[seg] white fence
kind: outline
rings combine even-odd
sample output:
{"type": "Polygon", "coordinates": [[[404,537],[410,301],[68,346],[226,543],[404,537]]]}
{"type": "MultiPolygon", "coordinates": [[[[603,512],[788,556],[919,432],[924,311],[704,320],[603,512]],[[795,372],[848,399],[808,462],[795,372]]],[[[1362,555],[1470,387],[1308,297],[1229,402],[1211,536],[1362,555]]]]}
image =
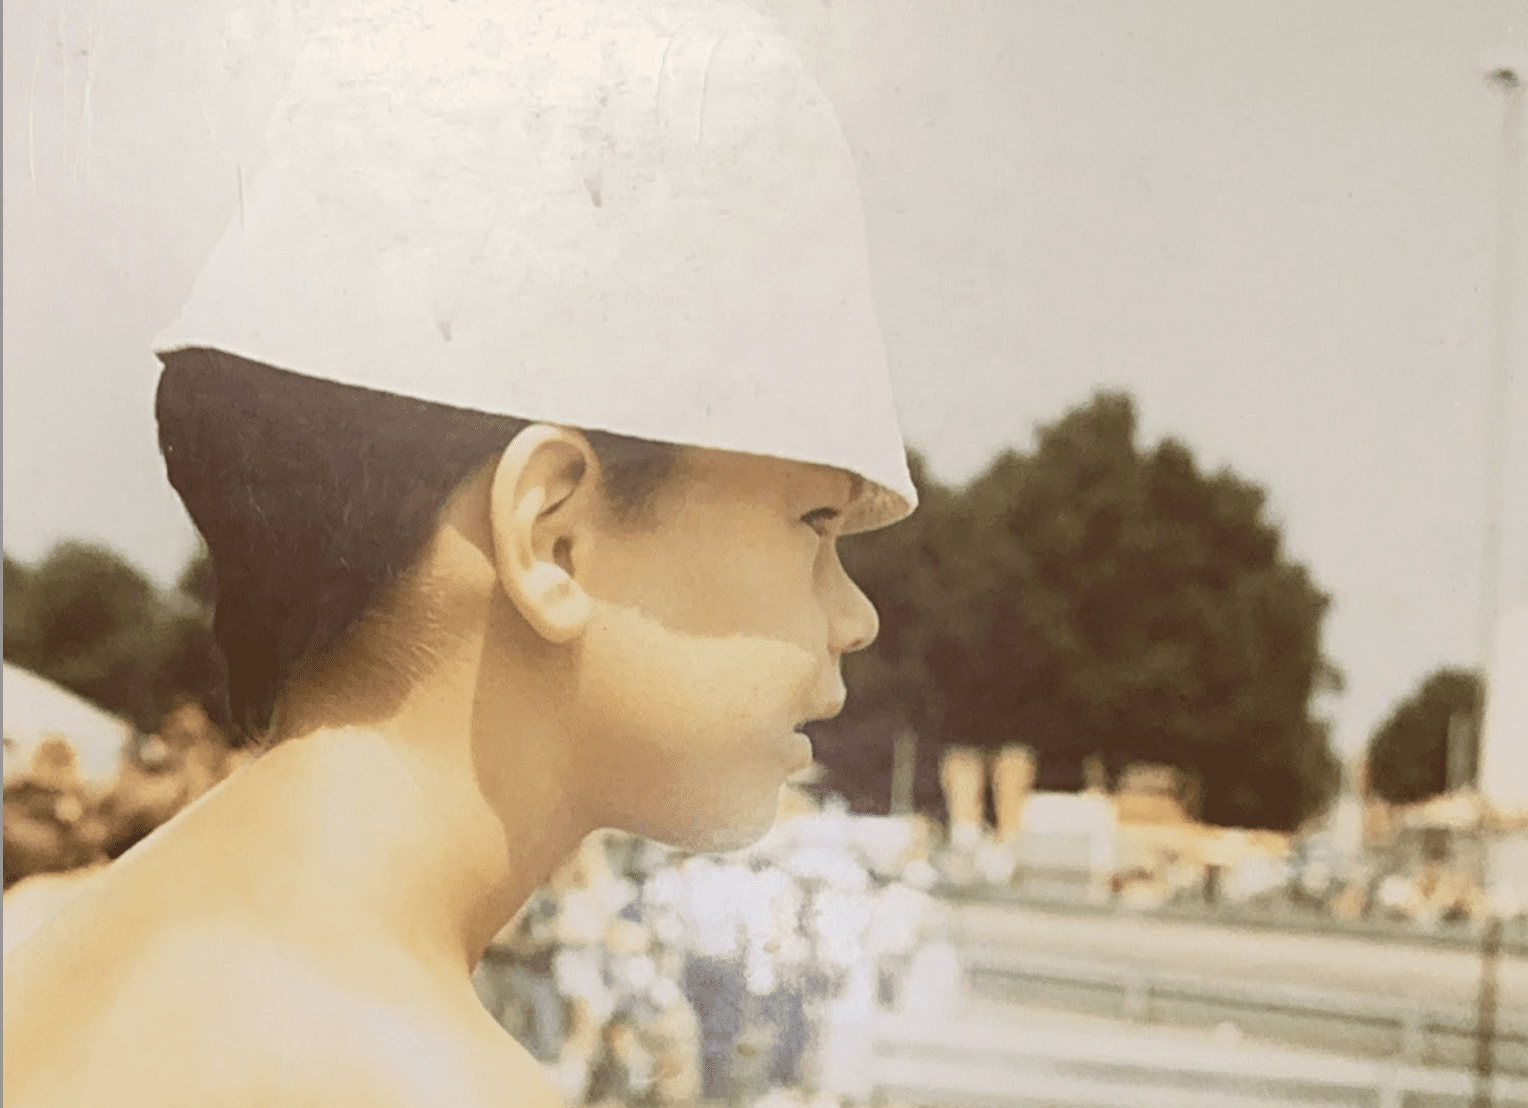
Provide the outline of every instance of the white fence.
{"type": "MultiPolygon", "coordinates": [[[[1131,967],[1070,957],[1030,954],[993,946],[968,946],[960,952],[965,991],[982,1018],[930,1019],[908,1014],[877,1019],[868,1066],[877,1092],[902,1103],[993,1108],[1110,1106],[1114,1108],[1311,1108],[1317,1104],[1385,1108],[1528,1107],[1528,1030],[1511,1014],[1494,1027],[1494,1070],[1487,1100],[1477,1100],[1476,1077],[1468,1070],[1476,1049],[1475,1012],[1465,1007],[1451,1009],[1321,987],[1258,982],[1131,967]],[[1217,1028],[1225,1034],[1204,1034],[1194,1029],[1217,1028]]],[[[914,1003],[899,1010],[916,1014],[914,1003]]]]}
{"type": "MultiPolygon", "coordinates": [[[[925,1026],[901,1017],[878,1021],[869,1065],[876,1093],[894,1101],[954,1108],[1309,1108],[1341,1105],[1347,1108],[1463,1108],[1474,1103],[1475,1083],[1467,1072],[1266,1047],[1220,1046],[1147,1033],[1099,1033],[1067,1027],[1012,1027],[996,1021],[959,1021],[925,1026]]],[[[1497,1076],[1490,1091],[1493,1108],[1520,1108],[1528,1104],[1528,1081],[1497,1076]]]]}
{"type": "MultiPolygon", "coordinates": [[[[974,994],[1020,1003],[1072,1008],[1147,1022],[1220,1024],[1228,1021],[1245,1030],[1265,1030],[1280,1038],[1362,1054],[1392,1055],[1412,1064],[1465,1065],[1476,1056],[1477,1014],[1472,1006],[1437,1007],[1410,1000],[1281,983],[1241,981],[1233,978],[1160,970],[1141,970],[1116,964],[1069,957],[1029,954],[992,946],[963,947],[962,956],[968,987],[974,994]]],[[[1528,1027],[1517,1022],[1509,1011],[1497,1014],[1493,1035],[1497,1071],[1528,1077],[1528,1027]]]]}

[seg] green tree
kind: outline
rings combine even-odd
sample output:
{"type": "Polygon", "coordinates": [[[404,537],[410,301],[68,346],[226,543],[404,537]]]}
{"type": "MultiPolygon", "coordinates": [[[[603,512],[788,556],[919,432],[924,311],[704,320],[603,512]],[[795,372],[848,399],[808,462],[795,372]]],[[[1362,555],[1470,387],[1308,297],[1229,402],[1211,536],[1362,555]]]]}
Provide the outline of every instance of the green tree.
{"type": "MultiPolygon", "coordinates": [[[[112,550],[83,542],[61,542],[33,569],[6,557],[4,651],[6,660],[34,671],[150,731],[157,727],[164,713],[188,696],[201,702],[216,721],[226,719],[226,697],[222,661],[211,637],[211,608],[201,597],[179,590],[164,594],[139,570],[112,550]]],[[[195,585],[204,580],[195,558],[181,578],[195,585]]]]}
{"type": "Polygon", "coordinates": [[[31,576],[27,567],[6,553],[4,557],[3,603],[4,615],[4,654],[7,659],[29,648],[28,638],[31,628],[27,607],[31,576]]]}
{"type": "MultiPolygon", "coordinates": [[[[1104,393],[1038,432],[1035,453],[1005,452],[962,491],[929,485],[924,506],[908,523],[846,543],[845,560],[882,612],[881,640],[847,668],[852,699],[838,732],[877,733],[883,749],[896,726],[911,725],[931,745],[1026,743],[1040,754],[1040,788],[1080,787],[1083,759],[1098,752],[1115,771],[1132,761],[1168,762],[1195,774],[1203,783],[1205,819],[1224,824],[1291,828],[1325,804],[1337,784],[1337,767],[1323,725],[1309,714],[1313,697],[1340,679],[1320,650],[1320,625],[1329,601],[1301,566],[1286,559],[1262,489],[1227,471],[1204,475],[1185,446],[1168,439],[1148,452],[1137,448],[1134,404],[1123,394],[1104,393]]],[[[885,786],[859,771],[855,787],[867,793],[885,786]]],[[[937,765],[937,748],[922,768],[937,765]]]]}
{"type": "Polygon", "coordinates": [[[979,709],[965,723],[984,743],[1023,740],[1040,751],[1042,780],[1064,787],[1077,781],[1083,759],[1097,751],[1115,771],[1135,760],[1176,764],[1203,780],[1205,819],[1230,825],[1292,827],[1325,802],[1336,782],[1336,765],[1321,729],[1309,716],[1310,700],[1334,673],[1319,650],[1320,623],[1328,602],[1301,567],[1282,558],[1279,530],[1265,518],[1265,492],[1228,471],[1201,474],[1187,448],[1169,438],[1148,453],[1137,449],[1134,403],[1123,394],[1103,393],[1038,433],[1038,448],[1031,458],[1002,460],[977,481],[991,583],[983,659],[965,670],[977,682],[960,700],[979,709]],[[1016,657],[1000,628],[1017,628],[1032,655],[1016,657]],[[1001,712],[988,711],[993,694],[1002,697],[1001,712]]]}
{"type": "Polygon", "coordinates": [[[76,542],[60,543],[30,574],[22,605],[24,624],[14,639],[7,635],[6,658],[41,674],[87,698],[142,725],[154,716],[153,689],[157,595],[152,582],[118,555],[102,547],[76,542]]]}
{"type": "Polygon", "coordinates": [[[1368,748],[1369,785],[1380,798],[1396,803],[1413,803],[1443,793],[1447,787],[1448,748],[1450,729],[1474,719],[1483,692],[1478,672],[1457,668],[1441,668],[1428,675],[1411,695],[1399,702],[1371,736],[1368,748]]]}

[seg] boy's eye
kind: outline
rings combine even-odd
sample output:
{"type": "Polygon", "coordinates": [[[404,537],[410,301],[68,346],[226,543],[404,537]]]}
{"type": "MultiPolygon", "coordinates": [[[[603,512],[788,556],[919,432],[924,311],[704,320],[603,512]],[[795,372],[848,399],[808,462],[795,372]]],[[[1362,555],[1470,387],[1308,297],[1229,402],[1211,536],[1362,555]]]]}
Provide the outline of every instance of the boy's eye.
{"type": "Polygon", "coordinates": [[[840,510],[829,507],[822,507],[807,513],[802,517],[802,521],[820,534],[826,534],[827,525],[840,516],[840,510]]]}

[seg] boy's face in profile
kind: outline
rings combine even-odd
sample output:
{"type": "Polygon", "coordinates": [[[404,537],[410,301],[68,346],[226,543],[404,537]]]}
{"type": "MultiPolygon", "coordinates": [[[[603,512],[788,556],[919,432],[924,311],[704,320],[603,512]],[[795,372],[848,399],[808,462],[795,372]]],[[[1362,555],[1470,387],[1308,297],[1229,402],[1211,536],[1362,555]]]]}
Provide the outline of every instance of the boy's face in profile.
{"type": "Polygon", "coordinates": [[[610,533],[612,548],[592,560],[585,583],[595,608],[578,649],[580,720],[575,722],[590,760],[584,768],[602,822],[689,849],[722,850],[747,844],[770,828],[784,779],[811,763],[811,744],[798,730],[805,722],[835,715],[843,705],[840,657],[871,643],[879,627],[873,606],[845,573],[836,551],[841,517],[860,490],[858,478],[829,467],[730,452],[690,449],[661,493],[650,526],[610,533]]]}

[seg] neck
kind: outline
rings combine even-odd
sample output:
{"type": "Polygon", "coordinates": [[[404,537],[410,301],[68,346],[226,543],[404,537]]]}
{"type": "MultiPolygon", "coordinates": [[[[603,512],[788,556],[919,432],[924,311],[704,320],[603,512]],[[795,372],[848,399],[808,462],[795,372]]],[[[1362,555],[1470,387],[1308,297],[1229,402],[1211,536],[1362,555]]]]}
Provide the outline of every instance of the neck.
{"type": "Polygon", "coordinates": [[[471,971],[492,939],[536,889],[597,825],[582,808],[569,713],[573,683],[566,658],[542,642],[512,610],[481,550],[446,528],[437,539],[432,565],[446,565],[450,587],[437,589],[438,616],[421,652],[432,662],[400,695],[358,695],[339,701],[323,692],[345,687],[338,681],[297,684],[280,705],[290,736],[261,758],[228,791],[225,803],[235,814],[229,849],[248,852],[251,866],[226,868],[248,876],[232,878],[240,906],[264,918],[267,903],[285,904],[297,939],[313,938],[320,910],[350,937],[367,936],[436,968],[471,971]]]}
{"type": "Polygon", "coordinates": [[[223,867],[239,907],[300,942],[382,943],[438,970],[470,972],[493,937],[594,826],[580,817],[557,734],[525,711],[519,728],[488,727],[483,721],[513,718],[504,693],[485,692],[470,680],[458,696],[437,682],[416,691],[391,718],[362,727],[326,725],[299,733],[274,747],[234,781],[198,821],[214,818],[230,833],[216,837],[239,856],[223,867]]]}

